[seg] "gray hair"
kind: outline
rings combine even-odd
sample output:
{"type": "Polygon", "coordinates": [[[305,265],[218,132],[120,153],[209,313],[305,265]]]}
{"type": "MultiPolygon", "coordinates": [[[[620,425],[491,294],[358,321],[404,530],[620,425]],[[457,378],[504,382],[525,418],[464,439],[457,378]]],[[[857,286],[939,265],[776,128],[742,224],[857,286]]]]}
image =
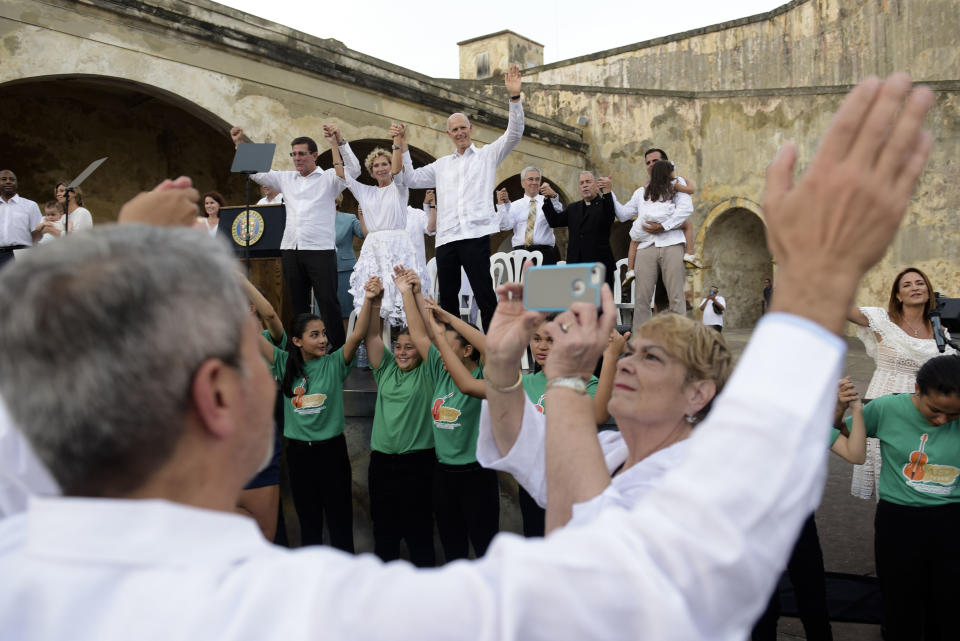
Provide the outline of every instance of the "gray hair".
{"type": "Polygon", "coordinates": [[[578,179],[584,175],[589,175],[596,180],[596,174],[592,171],[588,170],[584,170],[579,173],[578,178],[578,179]]]}
{"type": "Polygon", "coordinates": [[[542,178],[542,173],[540,169],[534,166],[528,166],[523,169],[520,174],[521,179],[525,178],[526,174],[531,171],[535,172],[542,178]]]}
{"type": "Polygon", "coordinates": [[[190,407],[192,380],[200,364],[214,357],[239,368],[242,330],[250,313],[227,246],[193,229],[166,229],[138,226],[112,226],[81,234],[30,252],[0,273],[0,392],[17,424],[67,495],[106,496],[122,494],[140,487],[170,456],[181,436],[186,413],[190,407]]]}
{"type": "Polygon", "coordinates": [[[448,118],[447,123],[447,128],[449,131],[450,122],[454,117],[458,116],[462,116],[466,120],[468,128],[470,125],[470,121],[468,116],[464,113],[460,112],[452,113],[448,118]]]}

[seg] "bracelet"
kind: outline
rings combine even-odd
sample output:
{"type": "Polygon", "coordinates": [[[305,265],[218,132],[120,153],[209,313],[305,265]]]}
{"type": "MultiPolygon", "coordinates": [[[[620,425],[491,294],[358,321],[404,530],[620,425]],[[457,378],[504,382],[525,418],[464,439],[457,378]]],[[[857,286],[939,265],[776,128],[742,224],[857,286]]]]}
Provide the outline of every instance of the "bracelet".
{"type": "Polygon", "coordinates": [[[394,144],[393,146],[392,144],[392,150],[401,150],[402,148],[403,147],[394,144]]]}
{"type": "Polygon", "coordinates": [[[518,95],[510,96],[510,100],[518,100],[521,98],[521,94],[516,94],[518,95]]]}
{"type": "Polygon", "coordinates": [[[427,207],[433,209],[437,208],[436,207],[436,205],[434,204],[428,204],[427,207]]]}
{"type": "Polygon", "coordinates": [[[512,392],[518,389],[522,384],[522,372],[518,371],[518,378],[515,383],[507,387],[503,388],[498,387],[493,384],[490,380],[486,378],[484,379],[486,383],[493,391],[504,394],[512,392]]]}
{"type": "Polygon", "coordinates": [[[342,139],[337,142],[337,146],[340,147],[345,145],[349,143],[348,142],[346,139],[342,139]]]}
{"type": "Polygon", "coordinates": [[[581,395],[587,395],[587,383],[586,379],[579,377],[557,377],[547,381],[546,385],[546,389],[555,388],[564,388],[569,389],[581,395]]]}
{"type": "Polygon", "coordinates": [[[344,166],[344,163],[342,162],[332,162],[333,166],[344,166]]]}

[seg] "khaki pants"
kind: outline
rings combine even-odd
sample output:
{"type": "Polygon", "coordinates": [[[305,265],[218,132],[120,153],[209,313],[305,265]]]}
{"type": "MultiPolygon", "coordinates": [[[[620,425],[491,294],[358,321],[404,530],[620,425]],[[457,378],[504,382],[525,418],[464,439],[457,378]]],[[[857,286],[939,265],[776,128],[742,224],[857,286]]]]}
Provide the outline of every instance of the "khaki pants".
{"type": "Polygon", "coordinates": [[[682,315],[686,314],[686,305],[684,295],[685,269],[683,259],[684,244],[677,244],[664,247],[651,246],[644,249],[638,249],[634,269],[636,275],[633,326],[634,331],[643,323],[651,317],[650,302],[653,296],[659,269],[669,300],[669,310],[682,315]]]}

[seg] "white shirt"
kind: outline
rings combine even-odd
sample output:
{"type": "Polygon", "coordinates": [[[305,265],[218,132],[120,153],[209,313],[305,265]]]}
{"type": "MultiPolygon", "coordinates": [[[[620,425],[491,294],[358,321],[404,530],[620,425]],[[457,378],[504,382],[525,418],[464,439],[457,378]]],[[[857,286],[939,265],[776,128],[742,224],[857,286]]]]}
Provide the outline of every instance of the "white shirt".
{"type": "MultiPolygon", "coordinates": [[[[493,436],[490,421],[481,419],[477,448],[477,461],[484,467],[510,473],[541,507],[546,507],[547,493],[545,454],[546,416],[526,397],[521,428],[518,438],[509,452],[501,456],[493,436]]],[[[665,474],[678,465],[686,455],[689,440],[683,440],[654,453],[613,477],[609,486],[598,496],[586,502],[574,505],[571,523],[584,523],[596,517],[603,508],[612,505],[628,508],[638,503],[641,497],[660,484],[665,474]]],[[[611,475],[627,460],[628,450],[620,431],[606,430],[597,434],[608,471],[611,475]]]]}
{"type": "Polygon", "coordinates": [[[482,237],[499,231],[499,218],[494,207],[492,196],[496,183],[496,169],[521,139],[524,128],[524,116],[521,101],[509,103],[509,117],[507,129],[497,140],[481,148],[472,145],[461,154],[455,153],[440,158],[429,164],[414,170],[409,152],[402,155],[406,183],[411,189],[436,187],[437,207],[437,223],[436,246],[460,240],[482,237]]]}
{"type": "Polygon", "coordinates": [[[409,191],[403,180],[403,172],[392,177],[392,182],[384,187],[373,186],[360,183],[348,176],[340,182],[349,188],[363,210],[363,218],[367,235],[384,230],[396,230],[405,229],[409,191]]]}
{"type": "Polygon", "coordinates": [[[203,639],[218,641],[278,639],[423,640],[655,639],[660,641],[745,639],[788,558],[801,525],[819,501],[825,475],[826,441],[846,343],[805,319],[773,313],[760,321],[737,369],[707,418],[688,441],[688,452],[632,510],[611,507],[589,522],[566,527],[536,541],[501,532],[479,562],[458,561],[437,569],[419,570],[404,562],[383,563],[371,555],[352,556],[324,546],[289,550],[267,544],[250,518],[153,500],[34,499],[26,512],[0,521],[0,638],[10,641],[133,639],[173,641],[203,639]]]}
{"type": "Polygon", "coordinates": [[[1,398],[0,400],[0,519],[22,511],[26,508],[29,497],[38,495],[53,496],[59,494],[59,488],[26,440],[14,425],[1,398]]]}
{"type": "Polygon", "coordinates": [[[274,205],[283,203],[283,193],[277,193],[276,197],[271,201],[267,196],[263,196],[255,205],[274,205]]]}
{"type": "MultiPolygon", "coordinates": [[[[529,214],[531,198],[525,194],[522,198],[505,205],[498,205],[497,209],[501,216],[500,230],[513,230],[513,236],[511,242],[513,247],[525,246],[526,227],[529,214]]],[[[554,246],[556,244],[554,231],[545,218],[542,209],[545,196],[538,194],[533,198],[537,202],[532,244],[554,246]]],[[[550,199],[556,212],[561,212],[563,208],[558,196],[550,199]]]]}
{"type": "MultiPolygon", "coordinates": [[[[252,180],[284,194],[284,203],[286,207],[286,225],[280,249],[320,250],[335,250],[335,220],[336,214],[335,197],[346,188],[333,169],[323,170],[318,167],[305,177],[296,171],[273,171],[254,174],[252,180]]],[[[356,178],[360,173],[360,164],[349,145],[345,143],[340,149],[346,175],[356,178]]]]}
{"type": "MultiPolygon", "coordinates": [[[[723,325],[723,315],[715,312],[713,308],[713,302],[705,298],[701,300],[701,306],[707,300],[707,304],[702,311],[702,321],[704,325],[723,325]]],[[[726,303],[724,298],[720,295],[716,295],[715,298],[724,309],[726,313],[726,303]]]]}
{"type": "MultiPolygon", "coordinates": [[[[435,232],[432,233],[427,231],[429,215],[425,210],[407,206],[406,223],[405,229],[409,236],[415,252],[417,260],[417,271],[424,274],[427,272],[426,267],[427,263],[425,255],[425,246],[424,235],[434,235],[435,232]]],[[[424,291],[431,291],[427,284],[422,284],[424,291]]]]}
{"type": "MultiPolygon", "coordinates": [[[[651,246],[662,247],[685,243],[683,231],[679,228],[689,217],[693,212],[693,206],[692,199],[689,194],[677,191],[672,201],[675,207],[672,215],[660,223],[665,231],[655,234],[651,234],[652,238],[638,244],[638,250],[651,246]]],[[[644,188],[640,187],[633,194],[630,199],[625,205],[618,202],[615,194],[613,194],[616,217],[623,222],[638,216],[636,224],[641,222],[638,217],[645,217],[645,208],[656,207],[655,203],[644,200],[644,188]]],[[[685,181],[680,177],[673,182],[685,185],[685,181]]]]}
{"type": "Polygon", "coordinates": [[[23,245],[29,247],[33,245],[31,233],[40,223],[43,217],[36,202],[15,194],[7,201],[0,197],[0,247],[6,247],[18,245],[23,245]]]}

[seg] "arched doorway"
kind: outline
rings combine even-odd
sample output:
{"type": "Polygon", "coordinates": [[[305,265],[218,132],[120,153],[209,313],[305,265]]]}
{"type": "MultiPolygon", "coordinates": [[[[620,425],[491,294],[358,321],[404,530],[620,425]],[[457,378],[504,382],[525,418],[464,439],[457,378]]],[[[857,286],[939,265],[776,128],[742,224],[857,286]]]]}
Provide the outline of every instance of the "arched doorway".
{"type": "Polygon", "coordinates": [[[99,223],[115,219],[120,206],[138,192],[150,188],[169,176],[190,175],[199,191],[218,190],[232,203],[243,202],[244,177],[229,173],[234,151],[227,122],[174,94],[141,83],[101,76],[48,76],[0,84],[0,108],[7,125],[4,144],[0,146],[0,166],[16,171],[22,195],[42,203],[50,198],[56,180],[73,178],[93,160],[105,156],[110,159],[83,184],[85,203],[99,223]]]}
{"type": "Polygon", "coordinates": [[[710,286],[716,285],[727,302],[727,310],[724,314],[724,326],[732,328],[748,328],[753,326],[761,315],[762,292],[764,278],[773,278],[773,262],[766,243],[765,226],[760,216],[759,206],[746,199],[738,198],[726,201],[716,206],[708,215],[697,237],[696,243],[704,260],[704,267],[697,276],[695,300],[697,304],[710,286]]]}

